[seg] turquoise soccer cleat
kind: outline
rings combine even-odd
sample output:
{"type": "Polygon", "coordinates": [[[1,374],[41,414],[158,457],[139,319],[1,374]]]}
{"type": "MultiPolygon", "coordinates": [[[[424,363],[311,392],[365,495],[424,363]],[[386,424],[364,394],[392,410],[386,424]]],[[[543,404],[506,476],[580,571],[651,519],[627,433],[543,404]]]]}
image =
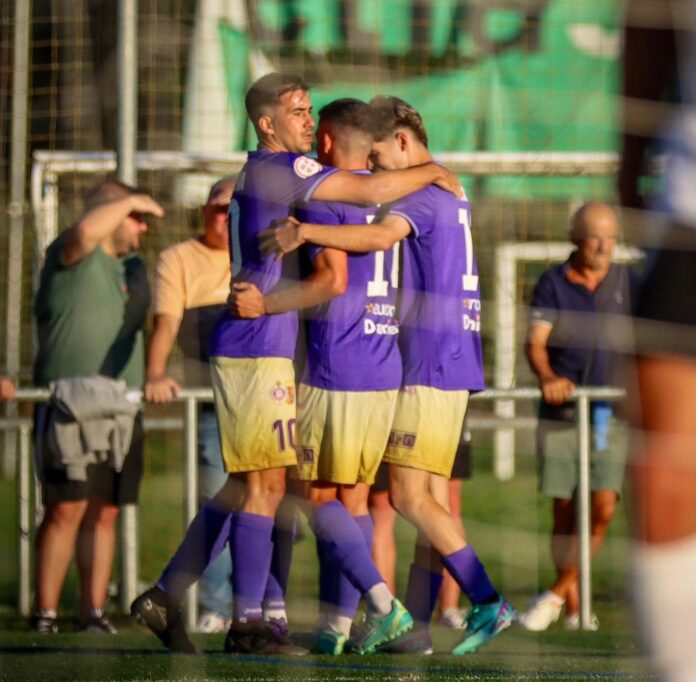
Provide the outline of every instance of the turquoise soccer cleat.
{"type": "Polygon", "coordinates": [[[367,654],[374,653],[378,647],[398,637],[413,628],[414,622],[410,614],[398,599],[393,599],[392,604],[392,609],[390,613],[384,616],[377,616],[369,614],[357,637],[351,641],[351,650],[359,654],[367,654]]]}
{"type": "Polygon", "coordinates": [[[466,626],[463,640],[450,652],[455,655],[462,655],[475,652],[481,646],[486,644],[504,630],[510,627],[516,615],[515,610],[507,600],[501,597],[496,602],[489,604],[481,604],[473,606],[466,619],[466,626]]]}

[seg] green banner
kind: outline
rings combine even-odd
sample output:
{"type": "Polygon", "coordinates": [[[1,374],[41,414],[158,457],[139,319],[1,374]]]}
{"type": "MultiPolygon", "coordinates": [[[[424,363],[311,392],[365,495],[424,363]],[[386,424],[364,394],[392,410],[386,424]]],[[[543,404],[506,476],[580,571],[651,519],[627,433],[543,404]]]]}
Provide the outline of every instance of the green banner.
{"type": "MultiPolygon", "coordinates": [[[[248,3],[253,14],[249,42],[240,32],[221,26],[232,109],[238,110],[248,75],[246,68],[250,49],[260,49],[278,70],[297,70],[298,55],[305,55],[305,72],[320,81],[312,90],[316,110],[336,97],[352,96],[369,99],[376,94],[398,95],[418,108],[427,126],[431,151],[578,152],[615,152],[618,146],[617,109],[620,21],[618,0],[531,0],[521,9],[520,3],[502,1],[494,7],[475,0],[382,1],[299,0],[284,2],[266,0],[248,3]]],[[[488,177],[484,181],[485,192],[500,196],[538,198],[607,198],[613,194],[613,178],[488,177]]],[[[254,147],[253,131],[247,126],[236,141],[238,149],[254,147]]]]}

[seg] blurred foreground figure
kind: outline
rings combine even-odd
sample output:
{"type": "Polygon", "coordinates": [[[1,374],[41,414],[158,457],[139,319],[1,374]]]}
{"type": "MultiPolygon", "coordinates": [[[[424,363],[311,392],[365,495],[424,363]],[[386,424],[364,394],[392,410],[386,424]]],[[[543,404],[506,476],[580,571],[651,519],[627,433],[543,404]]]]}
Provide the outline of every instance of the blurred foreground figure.
{"type": "MultiPolygon", "coordinates": [[[[577,386],[610,386],[617,350],[612,334],[620,318],[627,319],[630,312],[631,270],[612,262],[619,227],[615,212],[606,204],[591,201],[579,208],[571,220],[570,239],[576,248],[565,263],[553,266],[542,275],[534,290],[526,346],[527,358],[543,392],[539,410],[538,451],[540,462],[540,491],[553,499],[553,524],[551,550],[558,577],[551,587],[536,598],[528,610],[520,615],[520,623],[529,630],[543,631],[559,619],[564,604],[566,609],[565,628],[578,630],[580,608],[577,559],[577,528],[578,456],[575,403],[567,400],[577,386]]],[[[626,454],[626,434],[622,424],[613,417],[613,405],[607,401],[593,400],[591,404],[591,551],[596,552],[602,544],[613,516],[622,486],[626,454]]],[[[594,615],[590,626],[597,630],[598,622],[594,615]]]]}
{"type": "Polygon", "coordinates": [[[664,2],[657,11],[650,11],[650,3],[633,2],[629,5],[625,53],[624,147],[620,179],[621,201],[637,226],[647,215],[652,237],[650,246],[659,246],[649,257],[647,272],[638,301],[636,327],[636,400],[634,417],[637,435],[630,464],[634,527],[634,589],[641,628],[660,679],[676,682],[696,680],[696,442],[696,191],[696,43],[696,2],[664,2]],[[660,136],[660,151],[667,154],[667,173],[658,206],[663,215],[640,213],[643,203],[641,178],[649,151],[654,153],[660,136]],[[661,102],[670,87],[681,94],[682,107],[667,107],[661,102]]]}

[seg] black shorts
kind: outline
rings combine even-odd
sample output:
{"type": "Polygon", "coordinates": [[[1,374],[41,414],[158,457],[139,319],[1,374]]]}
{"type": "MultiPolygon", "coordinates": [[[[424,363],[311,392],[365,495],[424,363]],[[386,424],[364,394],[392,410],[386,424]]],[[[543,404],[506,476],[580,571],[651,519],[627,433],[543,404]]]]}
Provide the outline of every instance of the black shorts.
{"type": "Polygon", "coordinates": [[[667,247],[649,255],[647,271],[641,285],[636,307],[636,344],[639,353],[674,353],[696,357],[696,228],[673,227],[665,236],[667,247]]]}
{"type": "MultiPolygon", "coordinates": [[[[450,479],[470,479],[472,476],[471,444],[469,432],[464,428],[461,435],[454,461],[450,479]]],[[[382,462],[377,471],[371,491],[376,493],[388,491],[389,486],[389,466],[386,462],[382,462]]]]}
{"type": "Polygon", "coordinates": [[[87,466],[87,476],[85,481],[76,481],[67,479],[65,470],[44,468],[41,463],[43,459],[40,449],[49,420],[51,407],[47,405],[38,405],[35,414],[35,447],[37,472],[42,486],[42,500],[44,505],[55,505],[61,502],[91,499],[99,499],[111,504],[119,506],[138,503],[139,486],[143,471],[144,431],[142,412],[136,415],[130,448],[121,471],[117,472],[107,464],[92,464],[87,466]]]}

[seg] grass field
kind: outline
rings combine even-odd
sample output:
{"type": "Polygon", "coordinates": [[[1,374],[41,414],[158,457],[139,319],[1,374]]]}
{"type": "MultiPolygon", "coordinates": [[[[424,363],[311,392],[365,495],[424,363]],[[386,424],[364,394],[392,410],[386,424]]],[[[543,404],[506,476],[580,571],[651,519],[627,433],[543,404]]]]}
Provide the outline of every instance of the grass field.
{"type": "MultiPolygon", "coordinates": [[[[76,593],[75,574],[71,571],[61,602],[61,634],[41,637],[28,631],[27,624],[16,616],[16,519],[14,487],[11,483],[0,481],[0,540],[4,549],[0,556],[0,680],[522,680],[651,679],[645,658],[639,652],[628,601],[628,549],[624,511],[621,505],[606,544],[593,563],[593,608],[602,623],[599,632],[566,632],[559,624],[542,633],[529,633],[515,626],[476,654],[456,658],[446,653],[458,640],[457,632],[433,627],[436,654],[428,657],[396,656],[312,656],[294,660],[224,655],[221,635],[194,635],[203,655],[192,657],[168,654],[150,633],[117,613],[115,603],[109,607],[121,632],[116,637],[76,633],[72,623],[76,593]]],[[[492,478],[489,451],[483,446],[475,449],[475,478],[464,485],[463,499],[464,515],[469,539],[483,559],[496,586],[519,608],[524,608],[531,596],[551,583],[553,575],[548,549],[549,517],[548,501],[537,495],[533,457],[519,455],[515,479],[503,483],[492,478]]],[[[182,535],[180,452],[177,439],[151,437],[140,511],[142,578],[147,584],[154,580],[182,535]]],[[[311,533],[305,528],[307,537],[296,545],[289,594],[289,612],[294,631],[310,631],[316,614],[316,565],[311,533]]],[[[407,524],[399,523],[399,585],[404,587],[414,534],[407,524]]]]}

